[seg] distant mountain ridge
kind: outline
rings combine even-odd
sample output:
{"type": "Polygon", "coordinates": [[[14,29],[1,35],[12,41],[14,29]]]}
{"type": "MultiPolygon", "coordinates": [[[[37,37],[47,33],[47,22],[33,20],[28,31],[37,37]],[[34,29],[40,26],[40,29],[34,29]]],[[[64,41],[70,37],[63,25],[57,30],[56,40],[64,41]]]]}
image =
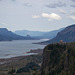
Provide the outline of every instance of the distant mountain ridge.
{"type": "Polygon", "coordinates": [[[54,38],[57,34],[59,32],[65,29],[63,28],[59,28],[61,29],[55,30],[48,32],[42,36],[40,37],[50,39],[54,38]]]}
{"type": "Polygon", "coordinates": [[[45,42],[41,42],[44,44],[55,43],[61,41],[59,40],[63,40],[63,42],[74,42],[75,40],[75,24],[74,24],[72,25],[71,25],[67,27],[63,30],[59,32],[58,33],[56,37],[52,39],[45,42]]]}
{"type": "Polygon", "coordinates": [[[30,35],[32,37],[44,39],[50,39],[54,38],[57,34],[59,32],[63,30],[65,28],[62,28],[60,29],[47,32],[35,31],[23,30],[19,30],[14,32],[14,33],[19,35],[24,36],[30,35]]]}
{"type": "Polygon", "coordinates": [[[0,41],[5,41],[18,40],[23,40],[32,39],[34,38],[29,37],[25,37],[18,35],[14,34],[13,32],[9,31],[5,28],[0,28],[0,41]]]}
{"type": "Polygon", "coordinates": [[[34,35],[34,37],[37,36],[43,35],[48,32],[35,31],[23,30],[18,30],[13,33],[23,36],[25,36],[29,35],[33,37],[34,35]]]}

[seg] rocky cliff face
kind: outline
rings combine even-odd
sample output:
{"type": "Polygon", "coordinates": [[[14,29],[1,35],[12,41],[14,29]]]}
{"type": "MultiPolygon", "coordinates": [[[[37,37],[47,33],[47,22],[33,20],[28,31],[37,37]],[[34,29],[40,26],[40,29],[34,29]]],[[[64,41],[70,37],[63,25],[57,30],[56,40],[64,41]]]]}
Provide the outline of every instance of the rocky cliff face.
{"type": "Polygon", "coordinates": [[[75,43],[57,43],[55,44],[51,44],[45,47],[43,54],[43,60],[41,70],[41,75],[75,75],[75,43]]]}

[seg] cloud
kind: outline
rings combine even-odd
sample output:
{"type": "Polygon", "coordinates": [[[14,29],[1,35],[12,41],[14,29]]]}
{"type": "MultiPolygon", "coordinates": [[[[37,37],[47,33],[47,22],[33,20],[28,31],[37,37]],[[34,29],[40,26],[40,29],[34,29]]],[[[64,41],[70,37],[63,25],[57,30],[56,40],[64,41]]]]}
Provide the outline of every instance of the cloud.
{"type": "Polygon", "coordinates": [[[11,24],[14,25],[16,24],[11,24]]]}
{"type": "Polygon", "coordinates": [[[13,2],[17,0],[12,0],[13,2]]]}
{"type": "Polygon", "coordinates": [[[75,2],[75,0],[70,0],[74,2],[75,2]]]}
{"type": "Polygon", "coordinates": [[[45,13],[42,13],[42,17],[47,18],[48,18],[48,21],[58,20],[62,19],[61,16],[57,15],[59,14],[53,13],[49,14],[45,13]]]}
{"type": "MultiPolygon", "coordinates": [[[[14,2],[17,0],[10,0],[14,2]]],[[[0,1],[4,1],[2,0],[0,0],[0,1]]]]}
{"type": "MultiPolygon", "coordinates": [[[[6,23],[1,23],[1,25],[9,25],[6,23]]],[[[10,25],[14,25],[16,24],[12,24],[10,25]]]]}
{"type": "Polygon", "coordinates": [[[73,4],[69,6],[74,7],[75,7],[75,4],[73,4]]]}
{"type": "Polygon", "coordinates": [[[55,3],[46,5],[45,6],[49,8],[54,8],[66,6],[66,4],[61,2],[57,2],[59,3],[55,3]]]}
{"type": "MultiPolygon", "coordinates": [[[[10,0],[13,1],[17,1],[15,0],[10,0]]],[[[0,0],[1,1],[3,0],[0,0]]]]}
{"type": "Polygon", "coordinates": [[[32,18],[40,18],[40,16],[38,15],[33,15],[32,18]]]}
{"type": "Polygon", "coordinates": [[[70,13],[70,14],[75,15],[75,10],[71,10],[70,13]]]}
{"type": "Polygon", "coordinates": [[[6,23],[1,23],[1,25],[9,25],[6,23]]]}
{"type": "Polygon", "coordinates": [[[24,6],[29,7],[30,7],[33,6],[28,3],[24,3],[24,6]]]}
{"type": "Polygon", "coordinates": [[[59,9],[60,13],[62,14],[66,14],[66,11],[62,9],[59,9]]]}
{"type": "Polygon", "coordinates": [[[73,19],[74,20],[75,20],[75,16],[69,16],[69,18],[73,19]]]}

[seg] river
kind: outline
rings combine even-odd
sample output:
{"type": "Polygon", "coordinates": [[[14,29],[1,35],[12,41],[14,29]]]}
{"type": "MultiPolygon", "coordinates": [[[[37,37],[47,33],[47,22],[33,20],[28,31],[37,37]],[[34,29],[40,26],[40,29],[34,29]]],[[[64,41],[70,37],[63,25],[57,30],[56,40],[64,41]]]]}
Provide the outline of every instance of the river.
{"type": "Polygon", "coordinates": [[[1,42],[0,43],[0,58],[7,58],[19,56],[27,55],[31,55],[31,52],[30,54],[25,52],[29,52],[32,48],[33,50],[36,49],[42,49],[46,46],[45,45],[35,44],[31,44],[34,43],[44,41],[46,40],[44,39],[40,39],[42,40],[17,40],[11,41],[7,41],[3,42],[5,41],[1,42]]]}

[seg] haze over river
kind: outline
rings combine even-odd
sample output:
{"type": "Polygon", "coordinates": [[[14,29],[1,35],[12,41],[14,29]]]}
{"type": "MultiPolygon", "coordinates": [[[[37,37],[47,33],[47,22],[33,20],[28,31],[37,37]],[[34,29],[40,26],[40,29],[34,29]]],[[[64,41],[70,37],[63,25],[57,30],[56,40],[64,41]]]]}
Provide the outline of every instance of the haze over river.
{"type": "Polygon", "coordinates": [[[30,54],[25,52],[29,52],[32,48],[33,50],[36,49],[43,49],[46,45],[35,44],[31,44],[34,43],[43,41],[47,41],[44,39],[40,39],[42,40],[17,40],[11,41],[7,41],[3,42],[5,41],[1,42],[0,43],[0,58],[8,58],[13,57],[26,55],[30,55],[31,53],[30,54]]]}

